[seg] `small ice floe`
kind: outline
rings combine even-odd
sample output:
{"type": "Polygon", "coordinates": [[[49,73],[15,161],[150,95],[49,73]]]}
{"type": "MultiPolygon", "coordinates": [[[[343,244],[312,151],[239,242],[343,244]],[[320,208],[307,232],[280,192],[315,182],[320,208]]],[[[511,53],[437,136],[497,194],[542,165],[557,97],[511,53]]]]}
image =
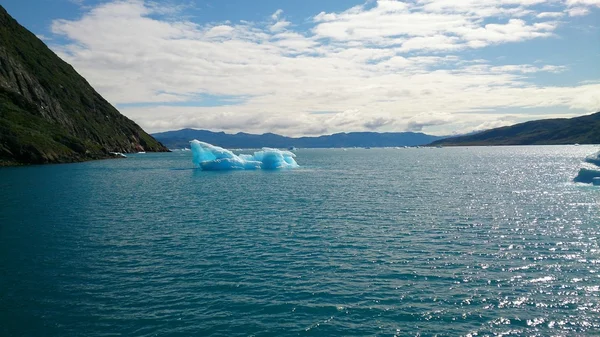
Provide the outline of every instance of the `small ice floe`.
{"type": "Polygon", "coordinates": [[[111,155],[118,157],[126,158],[127,156],[124,154],[120,152],[110,152],[111,155]]]}
{"type": "Polygon", "coordinates": [[[600,152],[591,155],[586,157],[584,160],[586,163],[584,167],[580,168],[577,176],[573,180],[574,182],[592,184],[595,186],[600,186],[600,152]]]}

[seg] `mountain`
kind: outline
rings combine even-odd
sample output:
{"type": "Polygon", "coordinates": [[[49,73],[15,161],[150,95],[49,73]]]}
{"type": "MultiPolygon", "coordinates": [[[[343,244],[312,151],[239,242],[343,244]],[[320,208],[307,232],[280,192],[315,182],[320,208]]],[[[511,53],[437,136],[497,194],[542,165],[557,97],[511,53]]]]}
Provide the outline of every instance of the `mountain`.
{"type": "Polygon", "coordinates": [[[165,147],[145,132],[135,123],[122,115],[90,86],[87,81],[68,64],[62,60],[40,40],[16,21],[0,5],[0,165],[15,164],[33,164],[71,162],[111,157],[109,152],[168,151],[165,147]]]}
{"type": "Polygon", "coordinates": [[[155,138],[171,149],[189,147],[189,141],[195,139],[226,148],[260,148],[264,147],[285,148],[289,147],[310,148],[355,147],[386,147],[423,145],[442,138],[421,133],[406,132],[394,133],[361,132],[343,133],[314,137],[308,137],[292,138],[270,133],[260,135],[243,133],[229,134],[222,132],[214,132],[203,130],[183,129],[176,131],[171,131],[152,134],[155,138]]]}
{"type": "Polygon", "coordinates": [[[458,146],[499,145],[543,145],[566,144],[600,144],[600,112],[597,113],[568,119],[564,118],[531,121],[514,125],[492,129],[471,135],[447,138],[433,142],[431,145],[458,146]]]}

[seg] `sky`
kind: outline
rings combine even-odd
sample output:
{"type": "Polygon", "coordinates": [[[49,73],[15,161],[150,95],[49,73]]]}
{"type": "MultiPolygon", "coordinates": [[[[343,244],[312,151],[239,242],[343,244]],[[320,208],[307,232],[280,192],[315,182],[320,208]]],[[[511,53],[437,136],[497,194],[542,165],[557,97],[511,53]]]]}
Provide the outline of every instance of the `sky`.
{"type": "Polygon", "coordinates": [[[308,0],[286,1],[264,0],[166,0],[0,0],[0,4],[19,22],[34,33],[62,58],[73,66],[95,89],[124,114],[150,132],[192,128],[216,131],[260,133],[271,132],[289,136],[317,135],[357,131],[412,131],[440,135],[459,134],[543,118],[571,117],[600,111],[600,0],[308,0]]]}

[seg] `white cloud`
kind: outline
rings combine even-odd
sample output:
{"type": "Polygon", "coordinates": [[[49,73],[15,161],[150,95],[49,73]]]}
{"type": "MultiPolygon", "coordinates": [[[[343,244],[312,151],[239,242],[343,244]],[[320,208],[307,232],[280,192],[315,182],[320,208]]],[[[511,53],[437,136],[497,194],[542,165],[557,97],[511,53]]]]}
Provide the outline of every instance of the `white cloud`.
{"type": "Polygon", "coordinates": [[[270,26],[270,31],[275,32],[277,32],[285,30],[291,23],[291,22],[283,20],[279,21],[277,21],[277,22],[270,26]]]}
{"type": "Polygon", "coordinates": [[[572,17],[589,15],[591,7],[600,7],[600,0],[566,0],[566,4],[569,8],[566,9],[567,14],[572,17]]]}
{"type": "Polygon", "coordinates": [[[588,14],[589,14],[590,10],[588,8],[584,7],[574,7],[566,10],[569,16],[573,17],[580,16],[584,16],[588,14]]]}
{"type": "Polygon", "coordinates": [[[567,67],[563,66],[545,65],[541,67],[538,67],[530,65],[526,65],[520,64],[522,65],[508,65],[491,67],[488,69],[492,72],[504,73],[509,72],[525,73],[533,73],[542,72],[559,73],[565,71],[567,67]]]}
{"type": "Polygon", "coordinates": [[[233,27],[226,25],[217,25],[219,26],[214,26],[209,29],[209,30],[205,32],[204,37],[208,38],[223,37],[230,37],[235,29],[233,27]]]}
{"type": "Polygon", "coordinates": [[[409,44],[402,50],[411,52],[416,44],[426,50],[454,50],[468,48],[481,48],[492,44],[523,41],[535,38],[551,36],[559,23],[548,22],[530,23],[518,18],[533,13],[526,7],[545,2],[541,0],[486,1],[476,0],[455,1],[439,0],[422,0],[413,5],[398,1],[378,0],[373,8],[355,7],[342,13],[321,13],[315,16],[316,26],[313,30],[317,37],[331,39],[335,41],[358,41],[383,46],[392,46],[404,43],[409,44]],[[500,18],[501,23],[484,24],[486,19],[491,17],[500,18]]]}
{"type": "Polygon", "coordinates": [[[274,33],[280,32],[285,30],[287,27],[291,25],[291,22],[287,21],[286,20],[281,18],[283,13],[283,10],[279,9],[271,15],[271,19],[276,22],[269,27],[270,31],[274,33]]]}
{"type": "Polygon", "coordinates": [[[280,16],[283,14],[283,10],[281,9],[279,9],[271,15],[272,20],[276,21],[279,20],[280,16]]]}
{"type": "Polygon", "coordinates": [[[567,0],[566,3],[569,6],[593,6],[600,7],[600,0],[567,0]]]}
{"type": "Polygon", "coordinates": [[[537,19],[538,18],[544,19],[542,18],[553,18],[553,19],[562,17],[563,15],[564,17],[564,13],[560,12],[543,12],[536,15],[537,19]]]}
{"type": "Polygon", "coordinates": [[[294,31],[290,22],[282,18],[283,11],[277,10],[266,23],[241,22],[237,23],[224,22],[201,25],[171,16],[174,10],[137,0],[108,2],[93,8],[77,21],[57,20],[52,25],[52,32],[68,39],[73,43],[52,47],[87,78],[98,91],[112,103],[124,104],[156,102],[163,105],[141,107],[125,106],[121,111],[152,132],[187,127],[232,131],[261,132],[270,131],[290,135],[314,134],[363,130],[419,130],[442,133],[452,130],[471,130],[477,126],[517,120],[505,118],[506,113],[477,114],[482,110],[561,107],[579,112],[600,109],[600,83],[584,83],[573,86],[543,86],[534,84],[528,79],[538,73],[555,74],[569,70],[565,65],[535,64],[496,65],[486,60],[463,60],[458,52],[491,46],[552,37],[563,22],[551,21],[559,15],[531,12],[542,0],[470,0],[460,1],[422,0],[411,2],[386,0],[336,13],[320,13],[315,16],[313,30],[306,32],[294,31]],[[240,97],[239,102],[218,106],[171,106],[169,102],[197,102],[207,105],[218,96],[240,97]],[[169,19],[158,19],[156,15],[169,13],[169,19]]]}
{"type": "Polygon", "coordinates": [[[40,39],[40,40],[47,41],[51,41],[52,39],[52,38],[42,34],[36,34],[36,37],[40,39]]]}

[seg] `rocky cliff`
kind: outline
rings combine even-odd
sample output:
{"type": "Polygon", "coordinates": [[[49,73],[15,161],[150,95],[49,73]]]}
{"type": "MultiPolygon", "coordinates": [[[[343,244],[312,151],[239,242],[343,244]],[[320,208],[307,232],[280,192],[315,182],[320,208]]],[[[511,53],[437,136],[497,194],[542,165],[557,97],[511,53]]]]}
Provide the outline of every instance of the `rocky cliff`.
{"type": "Polygon", "coordinates": [[[100,95],[68,64],[61,59],[33,34],[19,24],[0,6],[0,165],[15,164],[70,162],[111,157],[109,152],[168,151],[165,147],[144,131],[135,123],[122,115],[100,95]]]}

